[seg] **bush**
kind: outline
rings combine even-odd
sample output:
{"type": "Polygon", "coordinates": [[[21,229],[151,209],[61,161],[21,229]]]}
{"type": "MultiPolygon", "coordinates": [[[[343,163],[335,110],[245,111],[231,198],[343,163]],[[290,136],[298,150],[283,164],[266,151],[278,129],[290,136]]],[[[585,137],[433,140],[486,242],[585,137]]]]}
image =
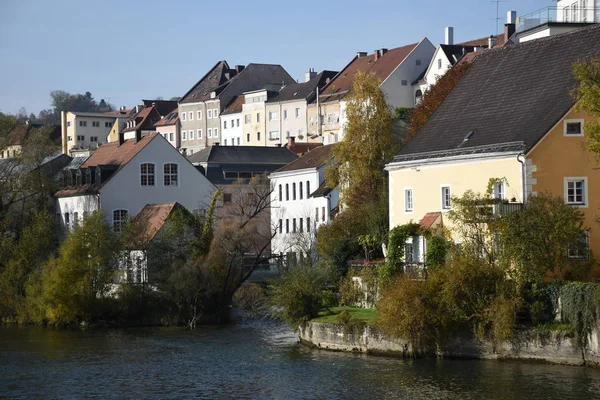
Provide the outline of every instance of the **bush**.
{"type": "Polygon", "coordinates": [[[324,297],[323,290],[330,281],[331,272],[322,265],[318,264],[314,266],[306,265],[291,269],[271,285],[272,299],[273,305],[281,309],[278,316],[291,325],[296,328],[311,319],[317,317],[323,303],[324,297]]]}
{"type": "Polygon", "coordinates": [[[447,253],[448,249],[448,244],[444,238],[440,236],[436,235],[432,235],[428,240],[427,244],[426,259],[428,269],[435,269],[443,266],[446,262],[447,253]]]}
{"type": "Polygon", "coordinates": [[[235,306],[240,308],[253,314],[259,313],[264,307],[266,301],[266,297],[263,289],[260,285],[253,283],[245,282],[236,292],[233,299],[233,302],[235,306]]]}

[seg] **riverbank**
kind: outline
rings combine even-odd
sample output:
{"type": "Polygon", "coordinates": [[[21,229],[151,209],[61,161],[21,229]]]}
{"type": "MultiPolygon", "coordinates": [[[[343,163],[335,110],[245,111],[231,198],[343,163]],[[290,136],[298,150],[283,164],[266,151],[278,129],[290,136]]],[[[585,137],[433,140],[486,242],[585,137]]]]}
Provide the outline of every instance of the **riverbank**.
{"type": "Polygon", "coordinates": [[[575,338],[567,333],[559,331],[519,331],[512,340],[498,343],[487,342],[468,337],[458,337],[450,341],[441,349],[416,348],[408,341],[391,338],[378,331],[376,327],[368,325],[360,325],[349,328],[343,325],[323,322],[310,321],[299,329],[299,338],[301,343],[313,347],[329,350],[401,357],[438,357],[474,359],[521,360],[541,361],[555,364],[600,366],[600,330],[595,330],[588,338],[589,347],[583,351],[578,347],[575,338]]]}

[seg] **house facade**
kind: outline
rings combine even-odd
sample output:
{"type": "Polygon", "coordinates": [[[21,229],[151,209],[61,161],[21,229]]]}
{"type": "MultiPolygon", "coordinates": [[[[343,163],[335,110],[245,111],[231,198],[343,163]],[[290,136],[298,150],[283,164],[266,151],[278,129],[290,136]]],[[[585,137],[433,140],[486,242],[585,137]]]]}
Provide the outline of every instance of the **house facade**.
{"type": "Polygon", "coordinates": [[[339,188],[330,189],[325,182],[325,169],[329,162],[331,155],[331,145],[317,147],[303,156],[269,175],[273,190],[271,200],[271,225],[276,228],[276,234],[272,240],[271,248],[273,254],[297,259],[307,256],[312,258],[317,229],[324,224],[329,224],[337,210],[339,199],[339,188]]]}
{"type": "Polygon", "coordinates": [[[115,124],[122,128],[129,116],[125,114],[116,115],[112,113],[95,113],[73,112],[61,112],[62,138],[62,150],[64,154],[70,155],[83,154],[90,154],[100,145],[108,142],[108,135],[115,124]]]}
{"type": "Polygon", "coordinates": [[[282,88],[279,93],[267,101],[265,110],[266,120],[266,130],[269,139],[266,145],[273,146],[287,144],[288,138],[293,137],[298,142],[308,142],[307,122],[307,105],[315,99],[318,90],[320,90],[332,80],[338,71],[323,71],[318,74],[311,68],[305,75],[305,82],[287,85],[282,88]]]}
{"type": "Polygon", "coordinates": [[[145,136],[103,145],[80,165],[65,172],[64,188],[55,194],[57,218],[64,230],[68,230],[74,223],[78,223],[89,213],[96,210],[104,210],[106,219],[116,230],[120,229],[122,223],[135,216],[148,204],[177,202],[189,210],[202,209],[208,204],[215,187],[182,155],[160,135],[155,133],[145,136]]]}
{"type": "Polygon", "coordinates": [[[246,67],[240,66],[231,69],[226,61],[220,61],[193,87],[183,96],[179,103],[181,131],[187,131],[188,141],[182,141],[182,147],[186,148],[188,154],[192,154],[215,143],[221,143],[221,124],[220,115],[236,97],[246,92],[262,89],[267,84],[280,84],[292,82],[293,78],[279,65],[265,64],[250,64],[246,67]]]}
{"type": "Polygon", "coordinates": [[[359,52],[356,57],[319,92],[319,96],[308,105],[308,129],[309,137],[319,140],[324,144],[334,143],[343,139],[344,134],[343,129],[346,122],[345,112],[347,96],[350,92],[355,74],[359,71],[368,74],[373,73],[381,82],[380,86],[392,113],[396,107],[413,107],[415,102],[415,91],[414,86],[427,68],[435,51],[435,46],[425,37],[421,42],[393,49],[380,49],[369,55],[365,52],[359,52]]]}
{"type": "Polygon", "coordinates": [[[242,110],[245,99],[245,95],[240,95],[235,98],[229,106],[225,109],[221,115],[221,121],[222,145],[227,146],[239,146],[243,145],[243,117],[242,110]]]}
{"type": "MultiPolygon", "coordinates": [[[[266,135],[266,117],[265,104],[268,99],[276,95],[278,88],[273,88],[274,90],[263,89],[244,93],[244,103],[242,107],[242,134],[245,146],[267,146],[267,143],[274,142],[279,140],[279,132],[271,132],[271,134],[276,134],[278,137],[266,135]]],[[[273,119],[278,117],[272,113],[269,117],[273,119]]]]}
{"type": "Polygon", "coordinates": [[[158,121],[154,125],[156,132],[161,135],[175,148],[179,150],[181,147],[182,140],[185,138],[187,141],[187,132],[180,132],[180,126],[178,112],[176,108],[158,121]]]}
{"type": "MultiPolygon", "coordinates": [[[[424,126],[405,146],[386,168],[389,172],[390,229],[410,222],[426,221],[453,229],[446,213],[452,209],[452,196],[462,196],[468,189],[480,193],[486,192],[490,179],[495,179],[490,196],[498,200],[492,211],[498,215],[521,210],[531,196],[544,192],[563,197],[565,203],[577,207],[584,213],[587,230],[582,234],[593,252],[600,252],[600,236],[596,231],[595,210],[600,200],[600,192],[592,177],[597,173],[594,160],[585,147],[585,121],[591,120],[587,114],[576,110],[571,91],[576,84],[572,74],[572,63],[595,55],[600,48],[600,26],[593,26],[565,34],[486,51],[475,58],[470,69],[424,126]],[[519,71],[518,79],[513,71],[519,71]]],[[[426,246],[424,239],[414,237],[410,258],[423,263],[426,246]]],[[[588,258],[579,255],[572,260],[588,258]]],[[[454,237],[457,243],[463,238],[454,237]]]]}

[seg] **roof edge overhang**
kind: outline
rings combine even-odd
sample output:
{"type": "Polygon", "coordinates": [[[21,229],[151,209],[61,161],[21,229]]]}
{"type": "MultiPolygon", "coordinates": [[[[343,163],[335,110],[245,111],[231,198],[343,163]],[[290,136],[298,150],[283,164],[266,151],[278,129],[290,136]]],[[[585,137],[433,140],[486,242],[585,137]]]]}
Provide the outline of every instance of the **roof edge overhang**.
{"type": "Polygon", "coordinates": [[[513,151],[480,153],[476,154],[466,154],[443,157],[442,156],[438,157],[433,156],[430,158],[421,158],[403,161],[393,162],[386,164],[385,169],[387,172],[404,169],[416,166],[429,165],[438,165],[448,163],[471,161],[489,160],[502,159],[515,157],[525,152],[522,150],[511,150],[513,151]]]}

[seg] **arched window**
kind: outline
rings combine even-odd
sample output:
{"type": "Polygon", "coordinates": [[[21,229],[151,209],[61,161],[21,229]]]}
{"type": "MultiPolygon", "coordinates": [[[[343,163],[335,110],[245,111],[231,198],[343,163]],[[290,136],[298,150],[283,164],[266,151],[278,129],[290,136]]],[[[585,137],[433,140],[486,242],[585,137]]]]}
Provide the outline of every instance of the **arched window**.
{"type": "Polygon", "coordinates": [[[164,165],[164,186],[177,186],[178,184],[178,165],[174,163],[168,163],[164,165]]]}
{"type": "Polygon", "coordinates": [[[144,163],[140,165],[140,169],[141,185],[144,186],[154,186],[155,184],[155,168],[154,164],[150,163],[144,163]]]}
{"type": "Polygon", "coordinates": [[[417,105],[421,103],[423,95],[422,91],[420,89],[416,91],[415,96],[415,105],[417,105]]]}
{"type": "Polygon", "coordinates": [[[128,216],[128,211],[124,209],[118,209],[113,211],[113,227],[114,231],[119,232],[121,232],[123,226],[127,220],[128,216]]]}

